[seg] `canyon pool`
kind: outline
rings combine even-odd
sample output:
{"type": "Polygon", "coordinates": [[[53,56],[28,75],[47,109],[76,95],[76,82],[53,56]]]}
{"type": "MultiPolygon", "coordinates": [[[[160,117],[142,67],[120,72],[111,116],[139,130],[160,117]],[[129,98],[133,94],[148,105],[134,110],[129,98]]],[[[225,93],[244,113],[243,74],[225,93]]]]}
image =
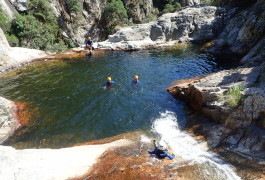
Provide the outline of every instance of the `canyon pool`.
{"type": "Polygon", "coordinates": [[[17,132],[7,143],[14,146],[26,148],[38,147],[36,148],[45,147],[56,148],[70,146],[75,144],[108,137],[130,131],[139,130],[149,131],[153,121],[163,113],[167,111],[174,112],[178,117],[180,127],[185,125],[185,114],[183,110],[184,106],[182,102],[176,100],[165,90],[173,82],[179,79],[192,78],[199,75],[204,75],[220,69],[211,56],[204,54],[200,54],[199,47],[187,45],[186,46],[169,50],[156,50],[125,52],[109,52],[91,57],[85,57],[69,59],[37,62],[9,72],[1,74],[0,81],[0,95],[13,101],[28,103],[31,120],[30,125],[17,132]],[[105,89],[104,84],[109,75],[114,81],[122,85],[119,86],[115,85],[110,89],[105,89]],[[141,83],[140,86],[132,86],[132,82],[134,75],[138,75],[141,83]]]}
{"type": "Polygon", "coordinates": [[[59,60],[41,61],[6,72],[0,74],[0,95],[13,101],[25,103],[31,118],[29,125],[18,130],[5,144],[18,148],[58,148],[71,146],[76,144],[108,137],[137,130],[141,130],[152,137],[156,137],[169,145],[175,154],[185,159],[193,160],[207,167],[208,179],[240,179],[226,163],[221,160],[215,155],[201,149],[193,138],[182,130],[186,122],[185,103],[175,99],[166,90],[175,80],[191,78],[204,75],[222,69],[212,56],[202,53],[199,46],[191,45],[187,45],[175,48],[125,52],[107,52],[89,57],[73,58],[59,60]],[[104,84],[108,76],[121,85],[115,85],[110,89],[105,89],[104,84]],[[141,82],[140,86],[132,86],[133,75],[138,75],[141,82]]]}

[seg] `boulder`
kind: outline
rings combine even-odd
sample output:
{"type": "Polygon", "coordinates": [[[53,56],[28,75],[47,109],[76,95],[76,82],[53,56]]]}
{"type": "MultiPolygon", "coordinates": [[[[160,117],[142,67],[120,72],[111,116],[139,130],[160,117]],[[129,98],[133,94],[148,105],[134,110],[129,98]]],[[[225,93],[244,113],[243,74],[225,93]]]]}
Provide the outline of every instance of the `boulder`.
{"type": "Polygon", "coordinates": [[[28,0],[10,0],[14,7],[19,11],[26,11],[28,7],[28,0]]]}
{"type": "Polygon", "coordinates": [[[10,19],[12,19],[15,13],[17,13],[16,9],[14,7],[10,2],[11,1],[1,0],[0,1],[0,5],[2,8],[2,12],[10,19]]]}
{"type": "Polygon", "coordinates": [[[4,33],[0,27],[0,67],[6,64],[6,61],[10,60],[9,59],[9,55],[10,47],[8,42],[4,34],[4,33]]]}
{"type": "Polygon", "coordinates": [[[2,97],[0,97],[0,144],[2,144],[7,138],[13,134],[15,130],[19,127],[19,123],[16,117],[16,107],[15,103],[6,99],[2,97]]]}
{"type": "MultiPolygon", "coordinates": [[[[147,40],[148,41],[155,46],[167,43],[174,42],[174,43],[191,41],[202,42],[210,40],[216,36],[219,32],[218,28],[222,23],[221,13],[225,11],[221,8],[217,8],[213,6],[207,6],[203,7],[193,7],[187,8],[175,13],[170,13],[162,15],[157,21],[152,22],[145,24],[136,25],[131,27],[122,28],[114,34],[109,36],[109,40],[99,43],[99,47],[103,47],[112,44],[114,50],[115,43],[119,44],[126,41],[126,44],[131,44],[130,41],[138,41],[138,44],[141,44],[141,40],[145,45],[147,40]]],[[[140,46],[144,49],[144,44],[140,46]]],[[[148,42],[147,47],[151,46],[148,42]]],[[[128,46],[123,46],[127,49],[128,49],[128,46]]]]}
{"type": "Polygon", "coordinates": [[[200,0],[181,0],[178,2],[182,5],[180,6],[190,6],[199,5],[200,4],[200,0]]]}

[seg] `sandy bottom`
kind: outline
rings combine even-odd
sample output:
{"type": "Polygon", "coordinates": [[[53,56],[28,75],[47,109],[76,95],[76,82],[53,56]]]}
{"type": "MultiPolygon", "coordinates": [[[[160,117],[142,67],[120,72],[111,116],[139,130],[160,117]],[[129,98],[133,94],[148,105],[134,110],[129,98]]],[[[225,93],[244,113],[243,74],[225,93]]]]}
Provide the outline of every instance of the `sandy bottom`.
{"type": "Polygon", "coordinates": [[[1,179],[8,180],[58,180],[72,178],[80,176],[88,172],[91,167],[95,164],[100,156],[105,152],[113,148],[131,145],[132,141],[124,139],[120,139],[110,143],[99,145],[87,145],[67,148],[57,149],[29,149],[17,150],[11,147],[5,146],[0,146],[0,175],[1,179]]]}

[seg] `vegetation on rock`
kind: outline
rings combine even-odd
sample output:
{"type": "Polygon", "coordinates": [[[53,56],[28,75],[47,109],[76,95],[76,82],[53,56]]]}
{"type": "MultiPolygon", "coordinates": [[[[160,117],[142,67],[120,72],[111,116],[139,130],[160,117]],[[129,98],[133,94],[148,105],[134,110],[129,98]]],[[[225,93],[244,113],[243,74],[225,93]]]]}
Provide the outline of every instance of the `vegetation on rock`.
{"type": "Polygon", "coordinates": [[[67,10],[69,14],[73,13],[78,14],[80,11],[81,13],[82,7],[81,9],[81,4],[79,0],[67,0],[65,1],[67,10]]]}
{"type": "Polygon", "coordinates": [[[31,48],[44,50],[55,51],[62,51],[74,46],[73,41],[62,36],[61,30],[58,25],[57,20],[55,16],[52,12],[52,9],[48,1],[43,0],[31,0],[29,3],[27,12],[21,15],[17,14],[12,21],[7,23],[11,25],[4,31],[11,46],[18,46],[31,48]]]}
{"type": "Polygon", "coordinates": [[[155,7],[159,9],[160,12],[160,16],[161,15],[165,13],[170,13],[178,10],[182,7],[181,6],[178,0],[153,0],[154,6],[155,7]]]}
{"type": "Polygon", "coordinates": [[[104,10],[102,16],[101,23],[100,23],[105,35],[107,36],[107,35],[115,33],[116,29],[115,31],[116,26],[128,24],[129,21],[128,20],[127,11],[124,6],[122,1],[120,0],[111,0],[111,2],[107,4],[107,5],[104,10]]]}
{"type": "Polygon", "coordinates": [[[241,86],[236,85],[229,88],[229,89],[225,96],[225,100],[228,106],[232,108],[237,107],[242,99],[244,97],[242,93],[243,89],[243,87],[241,86]]]}
{"type": "Polygon", "coordinates": [[[171,13],[180,9],[181,7],[180,3],[176,2],[175,2],[172,0],[171,0],[169,4],[166,4],[162,12],[163,14],[167,13],[171,13]]]}

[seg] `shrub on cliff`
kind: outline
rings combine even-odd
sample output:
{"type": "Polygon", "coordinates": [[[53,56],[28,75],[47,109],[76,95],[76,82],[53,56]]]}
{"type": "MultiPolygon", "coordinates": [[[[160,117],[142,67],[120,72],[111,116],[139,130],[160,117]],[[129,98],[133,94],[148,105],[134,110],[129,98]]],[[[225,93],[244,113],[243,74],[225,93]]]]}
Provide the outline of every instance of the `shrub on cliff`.
{"type": "Polygon", "coordinates": [[[116,26],[121,25],[128,24],[128,19],[127,12],[121,0],[112,0],[110,1],[112,2],[108,3],[103,12],[101,22],[100,22],[102,30],[105,32],[106,39],[107,35],[115,33],[116,29],[115,31],[116,26]]]}
{"type": "Polygon", "coordinates": [[[81,9],[81,4],[79,0],[67,0],[65,1],[66,5],[66,8],[69,14],[73,13],[78,14],[80,11],[81,13],[82,7],[81,9]]]}
{"type": "Polygon", "coordinates": [[[61,37],[60,33],[59,28],[57,25],[45,23],[38,21],[35,17],[31,15],[27,15],[21,16],[22,15],[18,15],[12,20],[11,25],[10,35],[14,35],[18,38],[19,42],[19,46],[37,49],[54,51],[58,51],[67,49],[67,45],[62,43],[61,43],[63,38],[61,37]],[[60,42],[60,47],[56,46],[60,42]]]}
{"type": "Polygon", "coordinates": [[[242,99],[244,97],[242,93],[243,89],[243,87],[241,86],[235,85],[237,86],[233,86],[230,88],[229,89],[225,96],[225,100],[228,106],[232,108],[237,107],[242,99]]]}
{"type": "Polygon", "coordinates": [[[46,22],[51,24],[55,24],[56,23],[56,19],[54,14],[50,12],[52,12],[53,11],[50,5],[47,1],[48,0],[30,0],[28,6],[28,10],[29,14],[33,15],[35,18],[42,22],[46,22]]]}
{"type": "Polygon", "coordinates": [[[160,15],[161,15],[165,13],[170,13],[178,10],[182,7],[181,6],[179,2],[179,0],[153,0],[154,7],[159,9],[160,13],[160,15]]]}
{"type": "Polygon", "coordinates": [[[166,4],[162,12],[163,14],[167,13],[171,13],[180,9],[181,7],[181,6],[177,1],[176,3],[172,2],[171,3],[173,4],[166,4]]]}

